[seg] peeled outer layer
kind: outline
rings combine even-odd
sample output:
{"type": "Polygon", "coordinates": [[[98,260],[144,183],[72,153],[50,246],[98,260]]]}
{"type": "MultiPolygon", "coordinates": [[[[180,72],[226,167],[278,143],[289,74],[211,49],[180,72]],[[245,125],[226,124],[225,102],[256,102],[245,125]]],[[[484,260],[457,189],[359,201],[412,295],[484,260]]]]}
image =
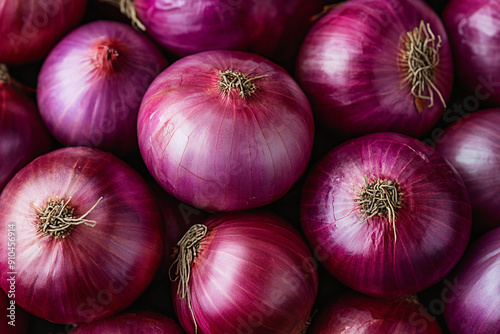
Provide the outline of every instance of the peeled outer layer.
{"type": "Polygon", "coordinates": [[[473,228],[480,233],[500,225],[500,171],[500,108],[479,111],[470,115],[466,118],[460,120],[448,128],[437,141],[436,148],[440,154],[450,162],[457,170],[461,176],[468,190],[473,212],[473,228]]]}
{"type": "Polygon", "coordinates": [[[15,303],[14,296],[15,298],[15,283],[11,287],[9,283],[9,289],[5,292],[0,288],[0,316],[2,317],[2,321],[0,323],[0,332],[3,334],[28,334],[29,314],[15,303]]]}
{"type": "Polygon", "coordinates": [[[434,35],[442,38],[438,54],[439,61],[430,77],[446,103],[451,93],[453,82],[453,69],[452,56],[445,30],[439,18],[423,0],[353,0],[340,3],[313,25],[301,46],[296,65],[296,76],[299,83],[309,98],[318,122],[341,138],[351,138],[371,133],[387,131],[402,133],[415,137],[423,136],[439,119],[446,108],[434,89],[426,90],[423,95],[433,94],[435,100],[430,108],[428,101],[418,100],[411,94],[412,84],[405,81],[407,69],[401,60],[404,52],[407,33],[419,27],[421,21],[429,25],[434,35]],[[417,103],[422,108],[420,112],[417,103]]]}
{"type": "Polygon", "coordinates": [[[159,209],[155,200],[145,182],[133,169],[111,154],[94,149],[79,147],[71,147],[57,150],[41,156],[22,169],[6,186],[0,197],[0,286],[7,291],[9,287],[9,273],[13,269],[9,263],[8,232],[15,233],[15,302],[30,313],[53,322],[65,324],[89,322],[113,315],[130,305],[146,288],[155,274],[162,255],[162,244],[159,209]],[[40,230],[37,225],[37,209],[42,209],[48,199],[57,197],[69,201],[67,205],[74,209],[76,217],[84,215],[93,205],[97,204],[85,218],[95,222],[95,226],[77,225],[63,238],[55,238],[40,230]]]}
{"type": "Polygon", "coordinates": [[[85,12],[87,4],[87,0],[0,0],[0,42],[0,63],[15,64],[23,64],[38,61],[44,58],[55,44],[71,29],[79,23],[85,12]]]}
{"type": "Polygon", "coordinates": [[[186,1],[168,0],[133,0],[134,5],[137,11],[137,15],[146,28],[146,33],[150,35],[171,53],[181,56],[212,50],[240,50],[259,54],[277,61],[287,61],[296,54],[310,24],[310,18],[321,11],[321,0],[255,0],[251,1],[237,0],[191,0],[188,5],[186,1]]]}
{"type": "Polygon", "coordinates": [[[209,51],[182,58],[162,72],[150,86],[143,99],[138,118],[138,135],[141,154],[150,172],[164,189],[182,201],[203,209],[215,211],[232,211],[253,208],[268,204],[283,196],[305,171],[312,149],[314,126],[312,114],[308,100],[295,81],[280,67],[262,57],[252,54],[234,51],[209,51]],[[219,87],[221,78],[219,71],[231,70],[246,74],[251,78],[265,76],[251,81],[256,85],[255,92],[244,98],[237,89],[231,89],[226,96],[219,87]]]}
{"type": "Polygon", "coordinates": [[[49,151],[51,147],[51,141],[50,136],[41,119],[36,105],[30,98],[17,89],[10,83],[0,81],[0,192],[11,178],[24,166],[38,156],[49,151]]]}
{"type": "Polygon", "coordinates": [[[144,94],[152,81],[167,66],[167,62],[158,48],[144,35],[125,24],[111,21],[95,21],[75,29],[56,45],[44,62],[38,78],[38,103],[43,120],[56,139],[66,146],[85,146],[97,148],[122,156],[132,155],[138,151],[137,142],[137,115],[144,94]]]}
{"type": "Polygon", "coordinates": [[[474,243],[449,279],[454,287],[446,300],[445,315],[446,322],[452,334],[483,334],[498,333],[500,326],[500,254],[500,227],[488,232],[474,243]]]}
{"type": "MultiPolygon", "coordinates": [[[[287,223],[277,216],[266,212],[233,214],[218,214],[211,217],[205,224],[209,230],[198,246],[199,252],[191,266],[191,275],[188,286],[193,313],[197,323],[197,334],[226,333],[252,333],[267,334],[282,333],[299,334],[306,327],[316,296],[318,285],[318,277],[314,259],[302,237],[287,223]]],[[[195,333],[194,325],[187,298],[181,299],[177,293],[179,279],[173,286],[175,308],[179,321],[187,333],[195,333]]]]}
{"type": "Polygon", "coordinates": [[[426,312],[421,304],[416,301],[403,298],[391,300],[378,299],[360,294],[348,292],[335,299],[315,316],[308,334],[382,334],[393,333],[416,334],[441,334],[442,332],[440,327],[433,317],[426,312]]]}
{"type": "Polygon", "coordinates": [[[442,14],[443,22],[447,30],[452,45],[458,79],[458,83],[477,98],[487,102],[493,106],[500,106],[500,2],[496,0],[450,0],[442,14]]]}
{"type": "Polygon", "coordinates": [[[74,334],[118,333],[136,334],[182,334],[184,333],[178,324],[173,320],[161,314],[148,311],[141,311],[137,312],[126,313],[89,323],[79,325],[69,333],[74,334]]]}
{"type": "Polygon", "coordinates": [[[328,271],[340,281],[358,291],[376,297],[391,298],[419,292],[443,279],[460,259],[469,241],[471,230],[471,208],[465,187],[457,172],[431,147],[411,137],[394,133],[380,133],[365,136],[348,141],[329,152],[312,170],[306,180],[301,201],[301,224],[314,253],[328,271]],[[383,179],[397,182],[403,194],[400,208],[396,211],[395,231],[385,215],[368,218],[361,213],[360,193],[365,186],[365,175],[369,181],[383,179]]]}

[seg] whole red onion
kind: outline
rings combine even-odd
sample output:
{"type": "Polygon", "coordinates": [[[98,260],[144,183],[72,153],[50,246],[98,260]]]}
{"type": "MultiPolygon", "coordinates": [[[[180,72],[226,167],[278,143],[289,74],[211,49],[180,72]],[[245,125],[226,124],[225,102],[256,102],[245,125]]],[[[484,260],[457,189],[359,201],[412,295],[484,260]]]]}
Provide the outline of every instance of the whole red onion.
{"type": "Polygon", "coordinates": [[[29,63],[43,59],[59,39],[71,29],[76,26],[83,17],[87,4],[87,0],[0,0],[0,42],[0,63],[19,64],[29,63]]]}
{"type": "Polygon", "coordinates": [[[261,56],[237,51],[208,51],[182,58],[170,66],[158,76],[148,89],[142,102],[138,118],[138,135],[141,154],[150,172],[164,189],[182,201],[203,209],[217,211],[233,211],[257,207],[270,203],[283,196],[302,175],[308,163],[312,149],[314,126],[312,114],[308,100],[297,84],[285,70],[261,56]]]}
{"type": "Polygon", "coordinates": [[[353,137],[375,132],[388,131],[397,132],[416,137],[422,136],[437,122],[445,109],[445,104],[451,93],[453,82],[453,69],[452,56],[445,29],[436,13],[423,0],[351,0],[339,4],[313,25],[305,39],[300,50],[296,66],[296,74],[299,83],[309,97],[318,122],[343,138],[353,137]]]}
{"type": "Polygon", "coordinates": [[[449,296],[445,310],[445,320],[452,334],[466,333],[471,334],[483,334],[498,333],[500,329],[500,234],[500,226],[485,234],[472,245],[450,278],[454,284],[455,288],[449,296]]]}
{"type": "Polygon", "coordinates": [[[50,150],[51,146],[51,139],[47,131],[39,114],[38,109],[34,102],[27,96],[23,92],[9,76],[6,67],[0,63],[0,171],[0,193],[11,177],[25,165],[38,156],[50,150]]]}
{"type": "Polygon", "coordinates": [[[498,195],[500,191],[500,148],[498,144],[500,140],[500,108],[478,111],[458,121],[444,131],[437,141],[436,148],[440,154],[450,162],[457,170],[461,176],[468,190],[473,212],[473,229],[480,233],[500,225],[500,199],[498,195]]]}
{"type": "Polygon", "coordinates": [[[414,297],[402,298],[391,300],[378,299],[356,293],[344,293],[333,301],[322,310],[313,319],[312,325],[308,333],[311,334],[385,334],[389,333],[414,334],[441,334],[442,332],[438,323],[425,311],[422,313],[422,306],[414,297]]]}
{"type": "Polygon", "coordinates": [[[175,321],[163,315],[149,311],[138,311],[140,312],[126,313],[89,323],[81,324],[70,332],[72,334],[104,334],[109,333],[144,334],[182,334],[184,333],[180,327],[175,321]]]}
{"type": "Polygon", "coordinates": [[[317,293],[318,279],[315,263],[313,257],[302,238],[292,227],[277,216],[266,212],[250,212],[246,213],[213,215],[204,224],[195,224],[179,242],[174,298],[176,313],[184,329],[189,333],[254,333],[264,334],[279,333],[300,334],[305,328],[317,293]]]}
{"type": "Polygon", "coordinates": [[[66,324],[92,321],[113,315],[127,307],[143,292],[154,276],[161,258],[162,244],[159,208],[146,183],[133,169],[111,154],[99,150],[82,147],[69,147],[50,152],[36,159],[19,171],[4,189],[0,197],[0,284],[5,291],[10,287],[8,279],[14,274],[16,291],[15,301],[23,308],[36,316],[53,322],[66,324]],[[15,243],[11,248],[9,244],[12,236],[15,243]]]}
{"type": "Polygon", "coordinates": [[[332,275],[345,284],[363,293],[377,297],[391,298],[419,292],[442,280],[461,258],[469,241],[471,230],[471,209],[466,189],[458,173],[431,147],[414,138],[394,133],[379,133],[365,136],[348,141],[330,151],[311,171],[306,180],[301,201],[301,221],[303,230],[318,259],[332,275]]]}
{"type": "Polygon", "coordinates": [[[473,94],[481,100],[485,100],[493,106],[500,106],[500,2],[496,0],[450,0],[442,14],[443,22],[447,29],[452,46],[456,65],[456,70],[459,84],[466,89],[468,93],[473,94]]]}
{"type": "Polygon", "coordinates": [[[157,47],[144,35],[125,24],[111,21],[95,21],[79,27],[63,38],[50,53],[44,62],[38,78],[38,102],[41,114],[47,126],[56,139],[65,145],[75,146],[82,145],[110,151],[121,156],[129,155],[137,151],[137,114],[144,94],[152,81],[166,66],[167,62],[157,47]]]}

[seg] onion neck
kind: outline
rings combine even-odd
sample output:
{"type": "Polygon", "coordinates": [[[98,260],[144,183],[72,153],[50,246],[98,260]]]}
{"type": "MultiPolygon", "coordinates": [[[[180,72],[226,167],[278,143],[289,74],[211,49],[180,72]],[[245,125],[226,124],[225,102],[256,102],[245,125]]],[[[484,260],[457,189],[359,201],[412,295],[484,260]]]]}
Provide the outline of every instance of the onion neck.
{"type": "Polygon", "coordinates": [[[7,66],[4,64],[0,64],[0,83],[9,83],[11,79],[9,74],[8,71],[7,66]]]}
{"type": "Polygon", "coordinates": [[[202,224],[195,224],[190,228],[177,244],[177,255],[175,260],[170,269],[176,264],[175,278],[170,280],[173,281],[179,279],[179,284],[177,290],[177,295],[182,299],[187,299],[188,305],[193,321],[195,328],[195,333],[197,333],[197,323],[194,312],[192,308],[189,290],[189,283],[191,271],[191,266],[198,255],[200,243],[205,237],[207,233],[207,227],[202,224]]]}
{"type": "Polygon", "coordinates": [[[394,181],[383,179],[377,179],[374,181],[369,182],[367,177],[365,175],[365,185],[361,190],[357,201],[360,211],[366,221],[367,220],[376,216],[385,218],[392,227],[394,236],[394,243],[397,239],[396,228],[396,223],[397,213],[401,206],[404,195],[398,183],[394,181]]]}
{"type": "Polygon", "coordinates": [[[107,73],[111,73],[115,72],[118,68],[120,63],[120,54],[116,46],[109,45],[112,43],[102,43],[97,46],[97,50],[95,58],[95,64],[97,68],[107,73]]]}
{"type": "Polygon", "coordinates": [[[224,71],[218,71],[219,77],[218,89],[219,89],[222,95],[228,95],[232,89],[237,90],[242,98],[247,98],[251,96],[258,88],[253,81],[268,76],[264,75],[254,77],[250,77],[246,74],[228,69],[224,71]]]}
{"type": "Polygon", "coordinates": [[[446,109],[446,103],[441,93],[434,83],[435,79],[435,70],[439,63],[439,50],[441,46],[441,36],[435,36],[431,29],[429,24],[421,21],[419,26],[406,33],[405,39],[402,50],[401,63],[405,73],[404,82],[410,85],[411,89],[411,93],[415,99],[415,106],[420,114],[425,107],[430,108],[434,105],[436,95],[446,109]]]}
{"type": "Polygon", "coordinates": [[[94,227],[98,223],[94,220],[86,219],[87,216],[98,204],[101,201],[102,197],[85,213],[79,217],[76,217],[74,208],[68,205],[71,199],[71,197],[67,200],[60,199],[56,197],[48,199],[42,209],[37,209],[37,225],[40,232],[55,238],[63,238],[67,237],[72,229],[76,226],[82,224],[94,227]]]}
{"type": "Polygon", "coordinates": [[[146,31],[146,27],[144,25],[139,19],[137,16],[137,13],[135,7],[133,3],[133,0],[99,0],[99,1],[113,5],[115,7],[120,9],[121,13],[131,20],[132,24],[134,27],[143,31],[146,31]]]}

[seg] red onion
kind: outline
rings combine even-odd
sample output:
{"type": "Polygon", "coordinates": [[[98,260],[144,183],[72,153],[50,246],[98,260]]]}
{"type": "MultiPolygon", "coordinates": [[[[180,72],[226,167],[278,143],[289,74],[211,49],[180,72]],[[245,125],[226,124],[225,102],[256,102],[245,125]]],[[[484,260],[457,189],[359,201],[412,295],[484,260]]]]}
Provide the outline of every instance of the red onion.
{"type": "Polygon", "coordinates": [[[104,319],[89,323],[79,325],[69,333],[73,334],[96,334],[115,333],[138,334],[182,334],[184,333],[179,326],[171,319],[161,314],[148,311],[139,311],[141,312],[119,314],[113,317],[104,319]]]}
{"type": "Polygon", "coordinates": [[[496,107],[500,105],[500,62],[500,2],[496,0],[450,0],[442,14],[443,22],[447,29],[452,46],[455,59],[457,76],[459,84],[471,94],[475,94],[478,99],[485,100],[496,107]]]}
{"type": "Polygon", "coordinates": [[[444,28],[437,14],[422,0],[351,0],[338,5],[316,23],[309,32],[301,48],[297,62],[296,74],[299,82],[310,99],[316,117],[322,124],[342,137],[352,137],[370,133],[386,131],[398,132],[417,137],[423,135],[438,121],[444,110],[445,104],[451,93],[453,82],[453,66],[450,48],[444,28]]]}
{"type": "Polygon", "coordinates": [[[500,279],[500,228],[495,228],[484,235],[473,244],[451,277],[452,282],[454,282],[455,288],[449,296],[445,310],[445,319],[451,333],[485,334],[498,333],[500,326],[500,279]]]}
{"type": "Polygon", "coordinates": [[[0,63],[0,171],[0,192],[7,183],[14,175],[18,171],[25,165],[38,156],[50,150],[51,143],[51,139],[40,117],[37,107],[33,101],[20,90],[9,76],[5,66],[0,63]]]}
{"type": "Polygon", "coordinates": [[[20,64],[33,62],[43,59],[58,40],[79,23],[83,16],[87,5],[87,0],[0,0],[0,38],[0,63],[20,64]]]}
{"type": "Polygon", "coordinates": [[[266,212],[253,213],[225,214],[214,215],[204,224],[195,224],[178,243],[179,247],[176,270],[177,278],[174,288],[176,312],[182,326],[189,333],[255,333],[264,334],[279,333],[300,334],[305,327],[317,293],[318,277],[313,257],[302,238],[292,227],[277,216],[266,212]]]}
{"type": "Polygon", "coordinates": [[[436,148],[457,170],[463,179],[468,191],[473,211],[473,229],[484,231],[500,225],[500,183],[500,148],[498,144],[500,140],[500,108],[479,111],[470,115],[466,119],[461,119],[455,124],[446,129],[437,141],[436,148]]]}
{"type": "Polygon", "coordinates": [[[4,189],[0,197],[0,284],[5,291],[8,287],[7,277],[15,276],[16,296],[15,301],[30,313],[53,322],[66,324],[86,322],[110,316],[130,305],[145,289],[152,279],[160,261],[162,250],[160,218],[157,204],[144,180],[131,168],[113,155],[94,149],[82,147],[71,147],[57,150],[37,158],[17,173],[4,189]],[[9,250],[7,239],[9,231],[15,235],[15,265],[8,263],[9,250]]]}
{"type": "Polygon", "coordinates": [[[81,145],[103,149],[123,156],[137,151],[136,118],[142,98],[151,82],[166,66],[166,60],[154,44],[144,36],[125,24],[109,21],[97,21],[82,26],[67,35],[51,52],[43,64],[38,81],[38,102],[41,114],[48,128],[61,143],[72,146],[81,145]]]}
{"type": "Polygon", "coordinates": [[[308,333],[313,334],[335,334],[339,333],[346,334],[385,334],[390,333],[419,334],[441,334],[442,332],[438,323],[425,310],[421,313],[422,306],[413,296],[394,300],[390,300],[378,299],[355,293],[345,293],[334,300],[317,315],[313,319],[313,325],[308,333]]]}
{"type": "Polygon", "coordinates": [[[329,152],[311,171],[304,186],[301,202],[301,217],[302,227],[317,257],[331,274],[343,283],[360,292],[377,297],[390,298],[416,293],[442,280],[460,259],[468,243],[471,230],[471,208],[465,187],[457,172],[431,147],[411,137],[394,133],[377,133],[348,141],[329,152]]]}
{"type": "Polygon", "coordinates": [[[206,210],[225,211],[241,210],[260,206],[270,203],[283,196],[304,172],[311,154],[314,126],[312,114],[308,100],[295,81],[280,67],[262,57],[253,54],[235,51],[208,51],[182,58],[170,66],[154,80],[146,93],[139,112],[138,123],[139,146],[144,160],[150,172],[164,189],[182,201],[206,210]]]}
{"type": "Polygon", "coordinates": [[[17,305],[14,300],[15,296],[15,285],[8,289],[6,294],[1,288],[0,291],[0,314],[1,318],[0,325],[0,332],[3,334],[24,334],[28,333],[29,314],[17,305]]]}

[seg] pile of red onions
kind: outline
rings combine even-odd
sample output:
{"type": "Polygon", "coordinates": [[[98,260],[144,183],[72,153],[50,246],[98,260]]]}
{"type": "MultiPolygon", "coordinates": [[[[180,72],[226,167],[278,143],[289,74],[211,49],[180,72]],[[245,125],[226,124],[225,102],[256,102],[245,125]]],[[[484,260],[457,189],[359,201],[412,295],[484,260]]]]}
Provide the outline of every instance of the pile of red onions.
{"type": "Polygon", "coordinates": [[[474,333],[481,334],[498,333],[500,326],[500,278],[500,228],[496,228],[485,234],[472,245],[450,279],[454,284],[454,289],[450,295],[445,310],[446,322],[452,334],[467,333],[474,333]]]}
{"type": "Polygon", "coordinates": [[[51,146],[51,139],[41,119],[36,105],[21,89],[10,77],[5,66],[0,63],[0,171],[0,192],[7,183],[14,175],[18,171],[25,165],[38,156],[48,151],[51,146]]]}
{"type": "Polygon", "coordinates": [[[81,145],[98,148],[123,156],[137,152],[137,140],[136,123],[138,110],[144,94],[152,81],[167,65],[165,58],[154,44],[145,36],[125,24],[111,21],[96,21],[82,26],[73,31],[57,44],[45,60],[38,79],[38,103],[43,120],[55,138],[65,145],[81,145]]]}
{"type": "Polygon", "coordinates": [[[443,279],[460,259],[468,243],[471,230],[471,209],[465,186],[457,173],[434,149],[418,140],[404,135],[393,133],[377,133],[350,140],[330,151],[313,169],[307,177],[301,202],[301,217],[302,227],[318,259],[333,276],[343,283],[363,293],[377,297],[391,298],[419,292],[443,279]]]}
{"type": "Polygon", "coordinates": [[[450,0],[442,15],[443,22],[446,27],[452,45],[458,79],[459,84],[466,89],[468,93],[473,94],[479,99],[484,100],[494,106],[500,106],[500,2],[496,0],[450,0]]]}
{"type": "Polygon", "coordinates": [[[478,111],[459,121],[445,130],[436,143],[436,150],[455,167],[463,179],[468,191],[473,211],[473,229],[482,232],[500,226],[500,135],[500,108],[478,111]]]}
{"type": "Polygon", "coordinates": [[[82,147],[69,147],[50,152],[36,159],[19,171],[4,189],[0,197],[0,284],[4,291],[9,291],[9,276],[15,275],[15,302],[30,313],[53,322],[66,324],[87,322],[111,316],[131,304],[145,289],[152,279],[160,261],[162,252],[160,217],[158,206],[145,181],[131,168],[113,155],[94,149],[82,147]],[[9,256],[8,238],[11,234],[15,239],[14,264],[9,256]]]}
{"type": "Polygon", "coordinates": [[[309,161],[312,148],[314,127],[312,113],[308,100],[298,85],[285,70],[259,55],[234,51],[208,51],[182,58],[170,66],[157,77],[148,89],[142,102],[138,118],[138,135],[141,154],[150,172],[164,189],[182,201],[203,209],[217,211],[228,211],[248,209],[268,204],[283,196],[302,175],[309,161]]]}
{"type": "Polygon", "coordinates": [[[441,334],[442,332],[438,323],[425,311],[420,303],[413,296],[391,300],[378,299],[355,293],[349,292],[337,297],[318,314],[313,319],[312,325],[308,333],[311,334],[357,334],[361,333],[374,334],[400,333],[409,334],[441,334]]]}
{"type": "Polygon", "coordinates": [[[37,61],[43,59],[60,38],[79,23],[83,16],[87,5],[87,0],[7,0],[0,0],[0,42],[0,63],[21,64],[37,61]]]}
{"type": "Polygon", "coordinates": [[[375,132],[388,131],[397,132],[417,137],[427,132],[439,119],[445,109],[445,105],[451,93],[453,82],[453,66],[451,52],[444,27],[436,13],[424,1],[400,0],[351,0],[337,5],[312,27],[301,47],[296,66],[296,72],[299,83],[309,97],[318,122],[334,132],[338,136],[346,138],[375,132]]]}
{"type": "Polygon", "coordinates": [[[119,333],[134,334],[182,334],[184,333],[180,327],[171,319],[158,313],[147,311],[139,311],[141,312],[127,313],[89,323],[79,325],[69,333],[74,334],[119,333]]]}
{"type": "Polygon", "coordinates": [[[196,224],[180,239],[176,263],[176,278],[174,286],[174,301],[177,315],[183,328],[189,333],[258,333],[262,334],[281,333],[300,334],[305,329],[317,292],[318,278],[314,259],[302,237],[278,216],[265,212],[252,213],[224,214],[215,215],[208,219],[205,224],[196,224]]]}

